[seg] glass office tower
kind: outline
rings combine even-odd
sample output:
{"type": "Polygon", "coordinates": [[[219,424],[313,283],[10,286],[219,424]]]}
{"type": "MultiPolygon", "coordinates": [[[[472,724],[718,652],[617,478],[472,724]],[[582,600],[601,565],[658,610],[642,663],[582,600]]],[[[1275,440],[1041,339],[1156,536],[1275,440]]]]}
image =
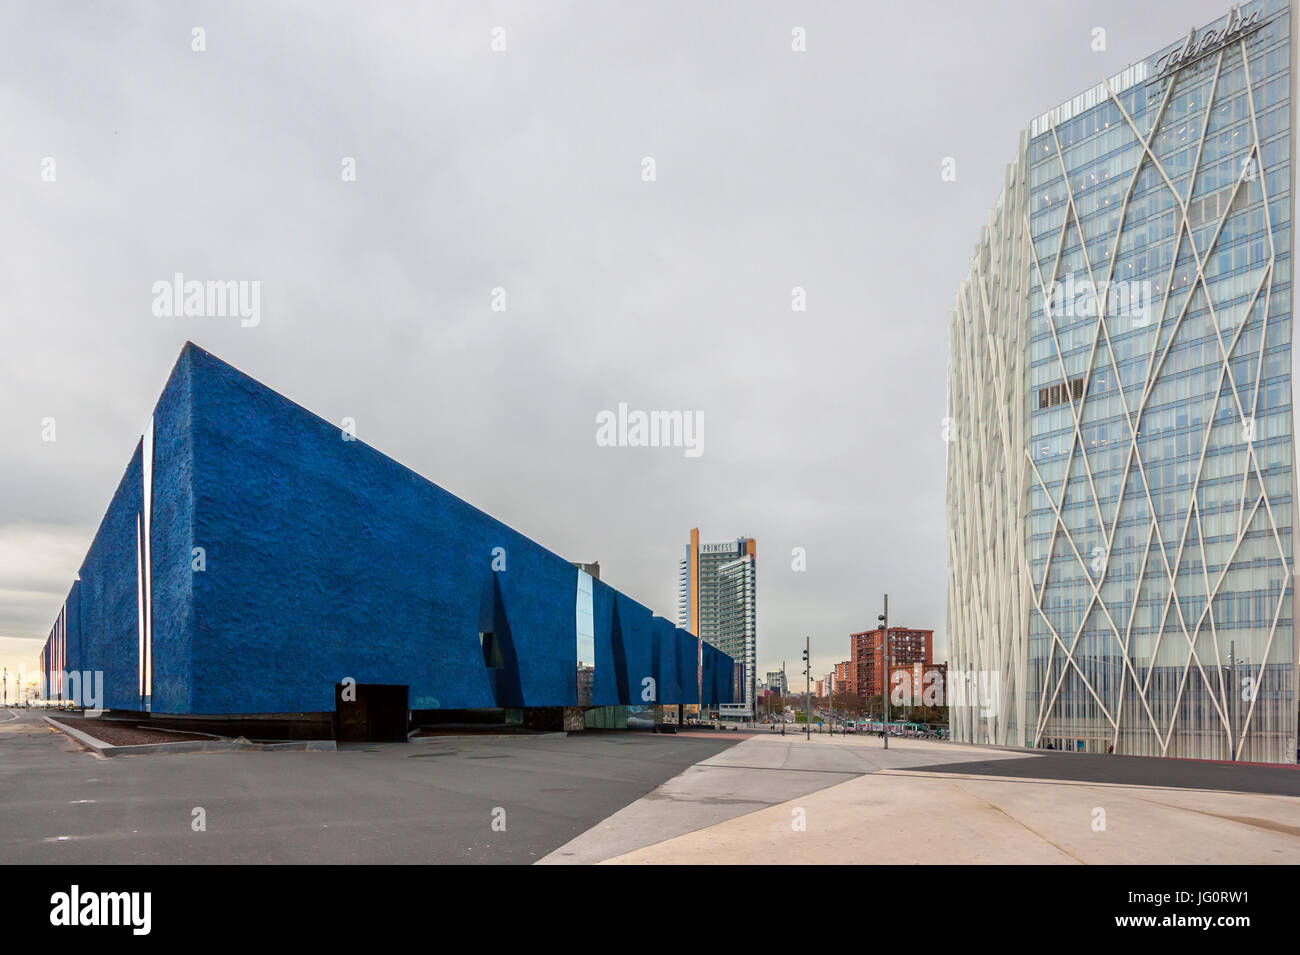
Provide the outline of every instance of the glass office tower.
{"type": "Polygon", "coordinates": [[[700,640],[731,656],[738,666],[733,678],[734,700],[752,716],[756,713],[756,667],[756,541],[752,538],[740,538],[722,543],[701,544],[698,528],[693,528],[679,567],[679,626],[697,635],[700,640]]]}
{"type": "Polygon", "coordinates": [[[950,317],[948,460],[950,694],[954,739],[1097,752],[1295,763],[1297,756],[1297,660],[1294,636],[1291,245],[1294,11],[1286,0],[1258,0],[1230,11],[1029,124],[950,317]]]}

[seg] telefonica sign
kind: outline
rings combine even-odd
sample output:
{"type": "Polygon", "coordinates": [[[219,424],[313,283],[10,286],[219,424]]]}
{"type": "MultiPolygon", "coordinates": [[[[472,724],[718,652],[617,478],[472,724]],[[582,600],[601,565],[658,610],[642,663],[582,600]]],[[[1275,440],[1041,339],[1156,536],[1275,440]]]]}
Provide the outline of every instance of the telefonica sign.
{"type": "Polygon", "coordinates": [[[1183,45],[1165,54],[1156,60],[1154,68],[1157,75],[1175,71],[1183,66],[1241,36],[1258,25],[1262,8],[1258,8],[1248,15],[1243,16],[1239,5],[1232,5],[1219,28],[1206,28],[1198,37],[1194,26],[1190,31],[1183,45]]]}

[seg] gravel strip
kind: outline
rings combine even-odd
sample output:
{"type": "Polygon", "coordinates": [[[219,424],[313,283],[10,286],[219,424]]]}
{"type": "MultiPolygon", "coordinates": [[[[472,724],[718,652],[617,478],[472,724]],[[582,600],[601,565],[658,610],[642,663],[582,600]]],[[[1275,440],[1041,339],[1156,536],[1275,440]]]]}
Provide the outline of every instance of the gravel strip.
{"type": "Polygon", "coordinates": [[[110,721],[69,716],[65,714],[59,714],[56,719],[107,744],[116,746],[161,743],[210,740],[211,737],[189,733],[164,731],[156,729],[139,727],[126,721],[110,721]]]}

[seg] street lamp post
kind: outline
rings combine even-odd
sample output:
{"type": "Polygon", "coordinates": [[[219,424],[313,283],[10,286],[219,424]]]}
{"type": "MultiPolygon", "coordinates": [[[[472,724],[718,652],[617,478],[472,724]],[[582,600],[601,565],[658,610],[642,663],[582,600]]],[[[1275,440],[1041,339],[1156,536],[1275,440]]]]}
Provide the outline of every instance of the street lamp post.
{"type": "Polygon", "coordinates": [[[1231,761],[1235,762],[1239,760],[1237,731],[1237,721],[1238,709],[1237,705],[1236,678],[1237,659],[1235,653],[1235,640],[1231,640],[1229,651],[1229,718],[1230,726],[1229,755],[1231,761]]]}
{"type": "Polygon", "coordinates": [[[878,621],[882,622],[883,638],[882,657],[884,671],[881,682],[883,711],[884,716],[882,724],[882,737],[884,741],[884,748],[888,750],[889,709],[888,688],[888,677],[890,650],[890,644],[888,622],[888,595],[884,594],[884,613],[878,616],[878,621]]]}

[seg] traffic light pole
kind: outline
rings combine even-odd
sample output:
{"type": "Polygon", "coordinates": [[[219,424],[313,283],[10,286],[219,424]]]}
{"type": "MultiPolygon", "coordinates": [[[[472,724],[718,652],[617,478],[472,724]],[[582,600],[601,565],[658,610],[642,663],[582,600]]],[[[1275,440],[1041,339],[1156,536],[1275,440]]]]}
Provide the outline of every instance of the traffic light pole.
{"type": "Polygon", "coordinates": [[[803,655],[805,666],[804,672],[806,681],[805,698],[805,711],[806,739],[810,742],[811,734],[810,684],[810,638],[806,636],[806,647],[803,655]]]}

